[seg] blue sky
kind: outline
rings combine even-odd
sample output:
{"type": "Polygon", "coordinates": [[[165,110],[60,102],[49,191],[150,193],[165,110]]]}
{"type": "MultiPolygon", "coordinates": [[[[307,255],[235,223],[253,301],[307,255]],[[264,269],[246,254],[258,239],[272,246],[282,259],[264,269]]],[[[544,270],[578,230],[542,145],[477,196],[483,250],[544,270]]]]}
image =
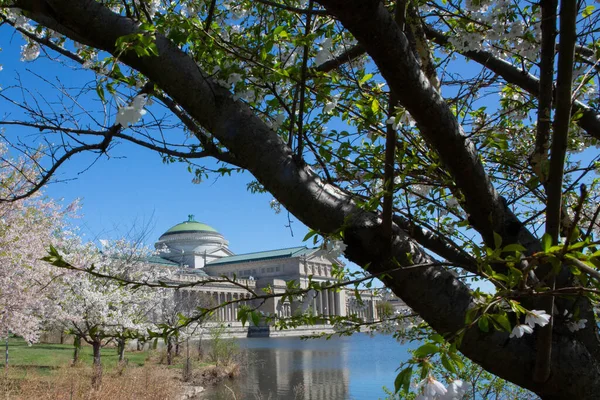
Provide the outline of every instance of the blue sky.
{"type": "MultiPolygon", "coordinates": [[[[229,177],[213,177],[199,184],[192,184],[193,176],[184,164],[165,165],[158,154],[140,147],[123,143],[110,152],[111,159],[103,157],[83,173],[78,173],[87,168],[94,159],[91,155],[81,155],[64,165],[58,172],[57,178],[68,181],[48,185],[44,193],[56,199],[64,198],[66,204],[78,197],[82,199],[82,218],[76,221],[84,235],[89,239],[115,238],[128,234],[132,227],[148,227],[148,244],[152,244],[162,233],[172,226],[187,219],[188,214],[195,214],[195,219],[213,226],[229,240],[231,250],[240,253],[301,245],[308,228],[291,215],[293,235],[288,227],[288,212],[277,214],[268,206],[272,196],[265,194],[251,194],[245,187],[253,179],[249,173],[233,174],[229,177]]],[[[68,68],[47,60],[39,59],[32,63],[20,62],[20,47],[24,42],[19,34],[13,35],[14,30],[0,26],[0,64],[4,67],[0,74],[0,86],[4,88],[14,85],[17,74],[30,89],[37,89],[36,78],[29,70],[50,80],[59,79],[66,85],[81,85],[94,79],[91,74],[71,73],[68,68]]],[[[17,129],[7,129],[7,135],[14,137],[24,132],[17,129]]],[[[4,118],[10,111],[4,102],[0,114],[4,118]]]]}

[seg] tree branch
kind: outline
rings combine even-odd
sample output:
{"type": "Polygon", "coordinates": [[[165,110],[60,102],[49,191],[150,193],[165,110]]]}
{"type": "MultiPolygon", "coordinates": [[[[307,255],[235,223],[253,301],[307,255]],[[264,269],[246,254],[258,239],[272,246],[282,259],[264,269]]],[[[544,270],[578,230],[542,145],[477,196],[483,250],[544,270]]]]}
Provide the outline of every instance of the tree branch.
{"type": "MultiPolygon", "coordinates": [[[[561,207],[563,203],[562,192],[562,187],[572,104],[571,98],[574,55],[575,44],[577,39],[576,33],[577,1],[562,0],[560,4],[560,39],[557,74],[556,111],[552,141],[548,183],[547,188],[546,233],[550,235],[553,245],[557,245],[560,233],[561,207]]],[[[534,376],[535,382],[546,382],[550,376],[551,367],[552,339],[554,321],[553,317],[548,324],[540,330],[537,341],[538,347],[534,376]]],[[[553,316],[554,306],[554,297],[550,296],[544,304],[546,312],[553,316]]],[[[548,285],[550,290],[554,290],[556,278],[553,274],[548,285]]]]}
{"type": "MultiPolygon", "coordinates": [[[[495,56],[491,52],[481,51],[467,51],[458,53],[478,63],[499,75],[508,83],[515,85],[535,96],[539,96],[540,90],[540,84],[539,79],[531,74],[516,67],[514,65],[495,56]]],[[[572,114],[581,113],[581,117],[577,122],[579,126],[583,129],[591,136],[600,140],[600,116],[594,109],[579,101],[574,100],[572,114]]],[[[442,33],[434,29],[429,26],[425,26],[427,37],[437,44],[446,47],[449,45],[447,37],[442,33]]]]}
{"type": "Polygon", "coordinates": [[[547,172],[545,168],[548,158],[549,139],[551,122],[552,98],[554,78],[554,59],[556,32],[556,13],[558,4],[558,0],[545,0],[541,1],[542,15],[541,25],[542,35],[540,65],[540,75],[538,101],[538,115],[535,148],[530,160],[533,169],[539,177],[541,183],[545,184],[547,177],[547,172]]]}

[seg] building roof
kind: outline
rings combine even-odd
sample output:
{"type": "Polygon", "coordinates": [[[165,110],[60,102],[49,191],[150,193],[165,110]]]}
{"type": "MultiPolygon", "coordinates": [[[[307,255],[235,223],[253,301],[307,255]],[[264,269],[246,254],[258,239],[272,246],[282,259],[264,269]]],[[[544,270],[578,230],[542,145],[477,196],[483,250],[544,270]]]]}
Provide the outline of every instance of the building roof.
{"type": "Polygon", "coordinates": [[[212,266],[246,262],[264,260],[284,258],[292,258],[310,255],[319,250],[316,248],[308,248],[304,245],[299,247],[295,247],[273,250],[235,255],[221,258],[217,260],[208,263],[207,266],[212,266]]]}
{"type": "Polygon", "coordinates": [[[194,220],[194,215],[188,215],[188,220],[178,224],[172,227],[163,234],[162,236],[179,233],[196,232],[211,232],[218,233],[217,230],[210,226],[200,222],[194,220]]]}
{"type": "Polygon", "coordinates": [[[154,255],[147,258],[146,260],[148,263],[157,264],[161,265],[178,267],[180,265],[179,264],[163,258],[159,256],[154,255]]]}

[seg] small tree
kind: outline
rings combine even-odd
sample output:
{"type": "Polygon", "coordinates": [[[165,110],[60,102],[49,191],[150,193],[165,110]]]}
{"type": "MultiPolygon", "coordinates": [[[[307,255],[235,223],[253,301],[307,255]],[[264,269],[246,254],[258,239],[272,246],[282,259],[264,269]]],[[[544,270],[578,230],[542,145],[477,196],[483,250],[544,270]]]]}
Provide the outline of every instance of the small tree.
{"type": "MultiPolygon", "coordinates": [[[[146,329],[150,321],[150,316],[158,291],[144,287],[133,290],[122,285],[117,280],[104,278],[81,271],[71,271],[72,273],[62,279],[64,295],[57,303],[61,310],[60,320],[76,337],[89,343],[93,348],[93,363],[95,371],[93,379],[94,387],[100,387],[102,374],[101,349],[108,341],[117,340],[120,362],[123,358],[126,341],[137,336],[146,329]]],[[[145,261],[151,253],[146,249],[122,240],[111,242],[104,242],[102,252],[90,243],[65,249],[64,257],[68,259],[76,266],[82,269],[91,267],[100,274],[124,280],[154,281],[160,273],[166,276],[166,272],[148,265],[145,261]]],[[[54,262],[59,256],[59,250],[53,248],[50,256],[44,257],[45,261],[54,262]]]]}

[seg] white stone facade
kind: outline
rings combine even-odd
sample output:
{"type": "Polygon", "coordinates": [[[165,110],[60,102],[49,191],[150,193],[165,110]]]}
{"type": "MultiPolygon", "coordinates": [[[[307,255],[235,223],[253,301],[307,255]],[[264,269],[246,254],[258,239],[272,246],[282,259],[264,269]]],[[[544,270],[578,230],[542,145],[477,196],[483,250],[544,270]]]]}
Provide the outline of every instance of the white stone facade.
{"type": "Polygon", "coordinates": [[[264,293],[263,289],[267,288],[273,293],[285,293],[286,283],[293,280],[299,284],[301,288],[308,288],[309,282],[333,282],[332,271],[334,264],[343,265],[340,260],[333,259],[321,249],[312,249],[301,247],[235,255],[229,250],[227,240],[215,230],[207,225],[196,222],[191,215],[189,220],[175,226],[161,236],[156,245],[157,249],[162,250],[161,257],[172,265],[177,265],[179,272],[176,279],[180,281],[206,281],[205,284],[182,290],[181,296],[193,296],[201,293],[215,305],[235,301],[217,310],[216,320],[232,327],[241,325],[237,320],[237,312],[242,304],[257,306],[263,313],[281,318],[290,317],[296,313],[309,311],[314,315],[323,316],[323,322],[327,324],[330,316],[342,316],[353,315],[365,321],[377,320],[377,303],[382,298],[367,290],[360,294],[363,301],[357,301],[354,296],[355,291],[347,289],[315,291],[311,290],[305,295],[296,299],[281,301],[281,297],[274,297],[255,303],[249,290],[244,289],[243,285],[256,293],[264,293]],[[209,281],[224,276],[233,279],[239,284],[209,281]]]}

